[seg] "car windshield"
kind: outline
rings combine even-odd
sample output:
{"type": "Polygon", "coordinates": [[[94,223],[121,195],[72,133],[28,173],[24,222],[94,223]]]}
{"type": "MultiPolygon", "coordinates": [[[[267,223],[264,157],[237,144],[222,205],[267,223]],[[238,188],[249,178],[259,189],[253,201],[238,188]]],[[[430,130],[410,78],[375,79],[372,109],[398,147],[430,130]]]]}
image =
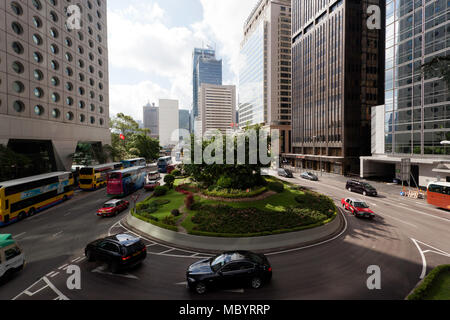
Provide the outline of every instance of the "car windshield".
{"type": "Polygon", "coordinates": [[[217,272],[227,261],[228,260],[226,255],[221,255],[214,258],[211,258],[211,264],[210,262],[211,268],[214,272],[217,272]]]}
{"type": "Polygon", "coordinates": [[[110,203],[105,203],[103,206],[103,208],[110,208],[115,207],[115,205],[110,203]]]}
{"type": "Polygon", "coordinates": [[[371,185],[367,183],[363,183],[363,186],[367,188],[368,189],[374,189],[371,185]]]}
{"type": "Polygon", "coordinates": [[[360,208],[369,208],[369,206],[364,202],[355,202],[354,205],[355,207],[360,208]]]}

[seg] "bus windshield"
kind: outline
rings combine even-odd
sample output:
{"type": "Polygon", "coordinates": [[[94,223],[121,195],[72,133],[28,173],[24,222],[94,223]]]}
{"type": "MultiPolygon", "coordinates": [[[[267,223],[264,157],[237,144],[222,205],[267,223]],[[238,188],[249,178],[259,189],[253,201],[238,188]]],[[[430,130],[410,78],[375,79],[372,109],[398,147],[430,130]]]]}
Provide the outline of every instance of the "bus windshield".
{"type": "Polygon", "coordinates": [[[112,173],[109,175],[109,179],[112,180],[120,180],[121,178],[121,173],[112,173]]]}
{"type": "Polygon", "coordinates": [[[83,168],[81,169],[80,170],[80,175],[93,175],[93,168],[83,168]]]}

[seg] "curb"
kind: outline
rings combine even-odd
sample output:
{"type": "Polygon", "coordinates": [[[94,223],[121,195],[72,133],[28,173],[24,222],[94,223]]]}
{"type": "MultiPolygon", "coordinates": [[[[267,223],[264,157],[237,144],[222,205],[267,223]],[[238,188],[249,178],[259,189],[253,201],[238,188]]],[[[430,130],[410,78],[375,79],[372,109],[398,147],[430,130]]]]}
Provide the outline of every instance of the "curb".
{"type": "Polygon", "coordinates": [[[346,224],[340,208],[337,209],[339,213],[335,219],[328,224],[318,227],[295,232],[260,237],[238,238],[206,237],[179,233],[161,228],[141,220],[129,214],[121,221],[125,226],[135,232],[147,238],[152,239],[177,248],[189,250],[199,250],[206,252],[214,253],[232,250],[247,250],[264,253],[270,253],[276,251],[287,250],[315,244],[332,238],[342,232],[346,224]]]}

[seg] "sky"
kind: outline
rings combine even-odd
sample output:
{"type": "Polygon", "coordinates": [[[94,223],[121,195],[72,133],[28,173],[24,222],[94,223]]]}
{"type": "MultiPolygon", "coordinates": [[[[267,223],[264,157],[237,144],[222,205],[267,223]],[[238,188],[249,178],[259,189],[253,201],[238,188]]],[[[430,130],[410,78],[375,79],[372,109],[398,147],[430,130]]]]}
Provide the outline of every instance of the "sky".
{"type": "Polygon", "coordinates": [[[149,102],[157,104],[159,99],[179,99],[180,109],[192,109],[192,52],[195,47],[205,47],[209,45],[216,48],[216,56],[223,61],[223,84],[238,85],[239,55],[240,43],[242,39],[244,22],[257,2],[256,0],[108,0],[108,26],[110,105],[110,113],[112,117],[121,112],[131,116],[137,120],[142,120],[142,107],[149,102]]]}

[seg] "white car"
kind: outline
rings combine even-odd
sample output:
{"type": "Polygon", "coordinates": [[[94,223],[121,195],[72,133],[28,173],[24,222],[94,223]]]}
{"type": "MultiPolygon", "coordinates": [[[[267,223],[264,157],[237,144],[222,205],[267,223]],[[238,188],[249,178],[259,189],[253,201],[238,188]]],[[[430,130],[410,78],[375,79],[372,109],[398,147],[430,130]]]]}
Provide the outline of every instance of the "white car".
{"type": "Polygon", "coordinates": [[[22,270],[24,266],[25,262],[25,258],[20,247],[17,244],[10,234],[0,234],[0,278],[1,280],[9,278],[13,273],[22,270]]]}

